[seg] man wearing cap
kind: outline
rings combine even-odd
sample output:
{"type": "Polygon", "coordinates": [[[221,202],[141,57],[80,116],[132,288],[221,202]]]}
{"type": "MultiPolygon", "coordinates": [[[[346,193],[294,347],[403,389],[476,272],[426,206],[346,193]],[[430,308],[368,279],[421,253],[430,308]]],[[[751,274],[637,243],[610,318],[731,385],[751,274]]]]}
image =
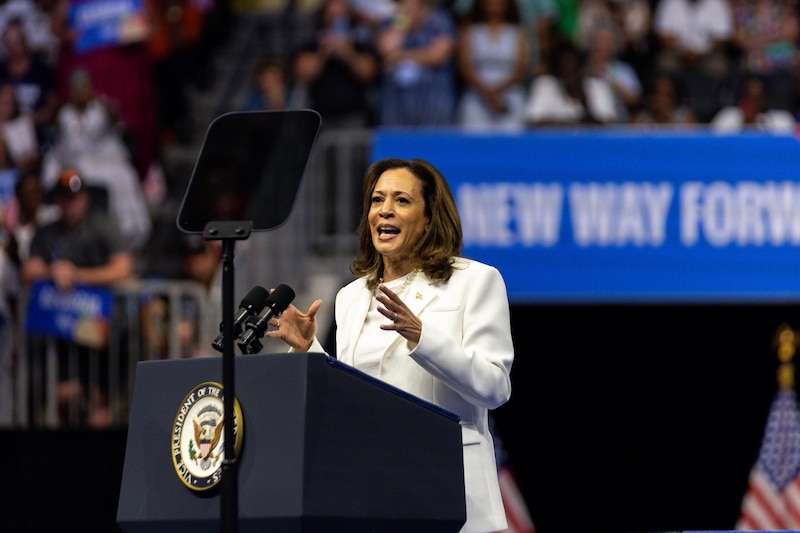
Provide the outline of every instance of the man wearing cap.
{"type": "Polygon", "coordinates": [[[77,172],[68,170],[63,172],[53,191],[54,201],[61,211],[61,219],[38,229],[31,242],[30,257],[23,264],[23,280],[29,284],[37,279],[51,278],[59,289],[70,290],[76,284],[107,286],[129,278],[133,271],[133,257],[113,220],[106,216],[91,210],[91,197],[77,172]]]}
{"type": "MultiPolygon", "coordinates": [[[[104,214],[91,209],[91,196],[79,174],[74,169],[62,172],[53,191],[53,199],[61,211],[61,219],[36,229],[30,246],[29,257],[22,264],[22,279],[29,286],[36,281],[50,279],[60,291],[71,291],[76,285],[107,286],[131,278],[133,271],[133,256],[114,221],[104,214]]],[[[59,362],[60,379],[58,397],[62,408],[76,400],[75,395],[86,393],[84,385],[70,380],[67,371],[68,350],[78,347],[79,365],[87,365],[90,354],[84,347],[58,341],[61,358],[59,362]]],[[[94,390],[93,396],[101,398],[101,404],[107,401],[104,391],[94,390]]],[[[107,417],[107,408],[100,406],[98,420],[107,417]]],[[[107,365],[108,354],[100,354],[101,365],[107,365]]],[[[94,415],[88,413],[90,425],[94,415]]],[[[93,425],[105,425],[100,420],[93,425]]]]}

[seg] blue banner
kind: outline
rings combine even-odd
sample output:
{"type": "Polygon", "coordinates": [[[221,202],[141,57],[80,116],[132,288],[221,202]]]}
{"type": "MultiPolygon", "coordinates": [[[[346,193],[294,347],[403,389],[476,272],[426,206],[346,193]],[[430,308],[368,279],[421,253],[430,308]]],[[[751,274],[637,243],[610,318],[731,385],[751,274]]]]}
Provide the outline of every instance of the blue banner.
{"type": "Polygon", "coordinates": [[[74,29],[78,35],[74,48],[76,52],[82,53],[96,48],[141,41],[148,37],[150,28],[143,0],[87,0],[79,3],[74,3],[70,6],[69,19],[70,27],[74,29]]]}
{"type": "Polygon", "coordinates": [[[95,287],[79,286],[70,291],[59,291],[50,280],[33,283],[29,296],[25,326],[28,334],[37,334],[65,339],[94,348],[102,348],[107,344],[110,325],[113,294],[109,289],[95,287]]]}
{"type": "Polygon", "coordinates": [[[523,303],[680,302],[768,302],[800,299],[800,144],[795,137],[752,133],[724,136],[708,132],[650,133],[630,129],[489,135],[457,132],[377,131],[373,148],[373,160],[387,157],[424,158],[440,169],[449,182],[458,203],[464,229],[464,255],[496,266],[505,277],[511,301],[523,303]]]}

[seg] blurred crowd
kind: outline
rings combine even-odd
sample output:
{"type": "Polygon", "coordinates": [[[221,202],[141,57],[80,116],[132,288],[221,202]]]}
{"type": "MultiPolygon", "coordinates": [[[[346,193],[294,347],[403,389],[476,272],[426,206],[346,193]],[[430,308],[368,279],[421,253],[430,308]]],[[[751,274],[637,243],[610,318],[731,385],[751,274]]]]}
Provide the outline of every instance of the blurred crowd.
{"type": "MultiPolygon", "coordinates": [[[[706,125],[719,131],[736,131],[749,126],[781,132],[794,132],[800,105],[800,85],[797,74],[800,8],[795,0],[318,0],[311,5],[315,23],[294,37],[283,55],[261,54],[242,110],[312,108],[322,115],[322,129],[389,127],[448,127],[474,130],[519,131],[545,127],[600,125],[706,125]]],[[[145,250],[157,230],[154,210],[166,197],[162,159],[164,147],[188,141],[202,124],[194,124],[188,90],[209,85],[214,74],[210,59],[214,48],[234,26],[230,5],[218,0],[138,0],[123,3],[137,8],[113,40],[104,41],[86,29],[87,12],[114,5],[115,0],[3,0],[0,4],[0,186],[5,241],[12,260],[18,262],[16,236],[20,209],[12,186],[22,174],[37,174],[45,194],[52,189],[64,170],[76,170],[86,184],[104,192],[100,201],[133,251],[145,250]]]]}
{"type": "MultiPolygon", "coordinates": [[[[704,127],[723,133],[752,128],[778,133],[795,133],[799,112],[800,4],[792,0],[317,0],[309,7],[314,23],[295,34],[285,54],[255,52],[252,79],[238,110],[314,109],[321,114],[323,131],[382,127],[437,128],[507,132],[559,127],[704,127]]],[[[214,82],[213,53],[235,27],[231,3],[220,0],[0,0],[0,244],[4,253],[0,257],[0,326],[11,323],[21,288],[45,277],[69,287],[74,282],[107,285],[133,277],[194,280],[210,288],[221,264],[219,244],[177,232],[172,209],[160,209],[170,198],[163,162],[165,147],[192,142],[206,124],[195,124],[189,91],[206,89],[214,82]],[[122,6],[130,11],[111,36],[92,28],[93,18],[122,6]],[[64,217],[75,204],[104,213],[103,223],[90,216],[64,217]],[[65,259],[59,243],[80,241],[84,248],[65,259]]],[[[166,313],[164,302],[155,298],[145,308],[144,324],[166,313]]],[[[0,391],[13,364],[13,348],[0,354],[0,391]]],[[[287,12],[298,9],[297,2],[288,2],[287,12]]]]}
{"type": "Polygon", "coordinates": [[[248,106],[274,108],[305,106],[318,110],[330,127],[449,127],[490,130],[521,130],[546,126],[605,125],[706,125],[718,131],[736,131],[749,126],[783,133],[794,130],[800,98],[797,75],[799,34],[797,1],[791,0],[347,0],[320,0],[315,31],[286,57],[263,57],[248,106]]]}
{"type": "MultiPolygon", "coordinates": [[[[497,131],[520,131],[546,127],[602,125],[663,126],[705,125],[722,132],[751,127],[793,133],[800,108],[800,85],[797,74],[800,7],[795,0],[320,0],[305,3],[314,23],[297,32],[283,55],[260,53],[242,110],[310,108],[321,113],[323,129],[390,127],[431,127],[497,131]]],[[[1,0],[0,5],[0,188],[4,243],[11,263],[19,265],[25,253],[18,228],[30,227],[12,187],[22,175],[38,175],[44,204],[54,204],[48,195],[66,169],[78,172],[83,182],[101,193],[94,201],[105,209],[132,252],[143,258],[140,275],[180,274],[174,243],[163,234],[157,207],[167,197],[162,158],[166,146],[188,142],[204,124],[194,124],[189,89],[207,87],[213,78],[212,52],[234,27],[231,4],[218,0],[134,0],[122,4],[134,7],[112,40],[87,29],[92,15],[115,6],[115,0],[1,0]],[[148,246],[168,242],[156,250],[172,262],[166,266],[148,246]]],[[[299,9],[296,1],[284,9],[299,9]]]]}
{"type": "Polygon", "coordinates": [[[188,92],[193,85],[201,89],[211,83],[210,51],[222,40],[220,27],[231,22],[223,13],[228,6],[208,0],[0,0],[0,205],[2,209],[2,239],[11,261],[19,266],[25,255],[17,241],[18,229],[36,221],[20,219],[29,216],[14,192],[14,184],[25,176],[37,176],[41,190],[40,203],[47,207],[56,207],[51,195],[61,175],[67,170],[78,172],[83,183],[94,191],[93,206],[107,211],[132,253],[143,252],[154,234],[155,212],[167,195],[162,159],[164,147],[183,142],[193,127],[188,92]],[[122,20],[111,27],[102,19],[105,13],[125,12],[122,20]]]}
{"type": "MultiPolygon", "coordinates": [[[[192,280],[209,288],[221,262],[219,246],[196,235],[182,235],[162,208],[170,198],[163,165],[164,148],[185,141],[193,127],[188,94],[192,87],[202,90],[212,84],[211,54],[232,26],[228,4],[209,0],[1,0],[0,5],[0,281],[0,334],[5,340],[0,347],[0,424],[10,421],[15,369],[22,356],[41,361],[29,332],[28,353],[22,354],[15,334],[23,297],[37,282],[50,283],[62,292],[81,286],[104,288],[135,278],[192,280]]],[[[109,425],[106,391],[87,390],[88,378],[108,367],[107,341],[91,342],[76,335],[74,339],[58,339],[58,394],[60,419],[100,426],[109,425]]],[[[140,304],[144,326],[164,320],[165,303],[156,293],[140,304]]],[[[147,339],[154,351],[163,349],[164,332],[147,339]]],[[[145,334],[159,329],[143,327],[145,334]]]]}

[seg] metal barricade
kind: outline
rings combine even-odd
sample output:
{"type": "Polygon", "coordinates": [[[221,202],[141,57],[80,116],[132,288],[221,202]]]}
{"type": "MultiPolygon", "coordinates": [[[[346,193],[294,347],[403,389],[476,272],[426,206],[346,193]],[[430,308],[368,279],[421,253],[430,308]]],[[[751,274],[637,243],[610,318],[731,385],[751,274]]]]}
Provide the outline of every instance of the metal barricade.
{"type": "Polygon", "coordinates": [[[320,132],[309,162],[307,172],[306,203],[308,211],[307,238],[312,252],[323,254],[346,254],[350,256],[357,246],[357,226],[362,209],[362,190],[365,172],[368,164],[373,134],[372,130],[347,129],[343,130],[324,130],[320,132]]]}
{"type": "Polygon", "coordinates": [[[20,319],[16,329],[16,364],[14,370],[14,425],[18,427],[41,428],[70,427],[118,427],[126,425],[136,365],[141,360],[194,357],[208,355],[211,338],[219,329],[219,324],[212,324],[214,315],[210,313],[209,296],[205,287],[196,282],[176,280],[135,280],[114,286],[112,315],[107,345],[99,348],[27,332],[24,325],[28,298],[20,300],[20,319]]]}

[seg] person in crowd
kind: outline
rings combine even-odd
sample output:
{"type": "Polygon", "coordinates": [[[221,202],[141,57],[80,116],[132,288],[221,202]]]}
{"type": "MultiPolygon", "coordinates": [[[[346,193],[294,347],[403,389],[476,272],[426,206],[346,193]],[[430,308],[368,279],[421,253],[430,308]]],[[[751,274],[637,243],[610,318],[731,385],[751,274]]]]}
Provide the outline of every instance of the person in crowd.
{"type": "Polygon", "coordinates": [[[591,46],[591,36],[595,28],[599,25],[615,25],[619,22],[615,14],[613,0],[565,0],[565,3],[570,3],[575,4],[575,12],[574,23],[571,29],[568,33],[562,34],[565,39],[573,44],[583,53],[587,53],[591,46]]]}
{"type": "Polygon", "coordinates": [[[33,0],[34,10],[24,17],[26,34],[28,38],[28,42],[33,53],[41,57],[50,65],[54,68],[58,55],[59,41],[52,28],[52,14],[57,4],[57,0],[33,0]]]}
{"type": "Polygon", "coordinates": [[[575,45],[565,42],[552,50],[546,71],[539,74],[532,81],[527,98],[524,113],[526,123],[530,128],[559,126],[569,126],[600,123],[592,115],[584,85],[582,56],[575,45]]]}
{"type": "Polygon", "coordinates": [[[654,11],[653,28],[659,48],[656,58],[657,68],[678,77],[681,84],[686,88],[688,101],[700,121],[706,123],[720,107],[719,95],[729,80],[731,69],[730,49],[734,35],[733,13],[728,0],[658,0],[654,11]]]}
{"type": "MultiPolygon", "coordinates": [[[[117,229],[115,221],[92,207],[88,188],[77,171],[67,170],[61,174],[53,191],[55,201],[61,211],[60,219],[37,229],[31,242],[29,256],[22,264],[22,280],[29,287],[39,280],[51,280],[58,291],[70,291],[79,285],[106,287],[131,278],[133,274],[133,256],[126,240],[117,229]]],[[[107,427],[111,421],[108,406],[108,354],[106,349],[90,348],[73,340],[56,340],[59,357],[59,380],[57,393],[60,421],[64,424],[74,422],[75,408],[79,406],[77,422],[96,427],[107,427]],[[99,368],[98,379],[91,380],[90,366],[99,368]],[[78,372],[71,372],[71,362],[77,355],[78,372]]]]}
{"type": "Polygon", "coordinates": [[[56,92],[59,103],[68,100],[72,89],[72,73],[82,69],[89,74],[95,90],[114,103],[126,128],[126,140],[130,148],[132,160],[140,180],[144,180],[153,166],[158,164],[160,155],[158,117],[158,100],[153,60],[149,48],[149,40],[152,35],[154,23],[146,2],[142,2],[142,11],[129,19],[137,23],[128,25],[118,41],[95,43],[82,37],[93,34],[74,25],[79,22],[92,21],[91,17],[74,17],[74,13],[93,0],[56,0],[57,4],[51,15],[53,31],[59,41],[59,53],[56,63],[56,92]]]}
{"type": "MultiPolygon", "coordinates": [[[[30,47],[35,53],[47,53],[39,46],[43,45],[41,30],[48,31],[42,25],[46,23],[46,15],[43,19],[42,14],[46,14],[50,0],[2,0],[0,3],[0,34],[2,34],[11,21],[18,21],[24,26],[30,47]]],[[[0,57],[4,57],[6,52],[5,45],[0,41],[0,57]]]]}
{"type": "Polygon", "coordinates": [[[161,142],[167,144],[186,142],[191,139],[192,116],[188,90],[202,62],[200,57],[207,15],[211,2],[200,2],[192,0],[148,0],[151,6],[153,30],[147,44],[148,52],[152,60],[158,112],[158,124],[161,142]]]}
{"type": "Polygon", "coordinates": [[[92,186],[100,187],[107,192],[109,213],[116,218],[119,229],[136,251],[146,242],[153,225],[141,181],[132,161],[132,156],[123,137],[125,126],[121,121],[119,111],[109,99],[95,91],[92,79],[87,71],[80,69],[72,73],[70,99],[60,107],[56,119],[55,141],[53,147],[45,155],[43,164],[42,177],[46,187],[53,186],[63,169],[73,168],[80,172],[82,179],[92,186]]]}
{"type": "MultiPolygon", "coordinates": [[[[545,65],[551,49],[560,38],[558,26],[565,17],[561,10],[559,0],[514,0],[519,10],[521,24],[525,28],[528,41],[528,68],[526,75],[529,79],[541,72],[545,65]]],[[[461,19],[469,14],[477,0],[453,0],[451,9],[457,18],[461,19]]]]}
{"type": "Polygon", "coordinates": [[[3,208],[3,226],[8,235],[8,241],[7,250],[14,263],[20,268],[22,263],[29,257],[30,244],[37,229],[42,226],[57,221],[61,215],[60,210],[57,205],[45,202],[45,192],[40,175],[36,172],[25,172],[20,175],[14,185],[14,196],[3,208]]]}
{"type": "Polygon", "coordinates": [[[385,127],[448,127],[453,125],[457,94],[455,60],[457,33],[455,22],[449,11],[437,5],[436,0],[399,0],[397,13],[389,20],[384,22],[376,37],[376,44],[383,67],[378,125],[385,127]]]}
{"type": "Polygon", "coordinates": [[[791,110],[795,107],[795,86],[798,80],[796,73],[800,62],[800,50],[798,50],[798,38],[800,38],[800,24],[795,1],[753,0],[731,0],[734,17],[734,36],[733,43],[740,55],[739,74],[742,78],[754,73],[766,81],[770,91],[770,101],[773,108],[791,110]]]}
{"type": "Polygon", "coordinates": [[[19,173],[38,171],[42,163],[43,153],[33,116],[28,113],[21,113],[19,108],[16,89],[13,84],[0,82],[0,137],[3,145],[4,155],[2,167],[8,169],[14,169],[19,173]]]}
{"type": "Polygon", "coordinates": [[[53,66],[40,56],[33,53],[28,44],[28,40],[22,20],[13,18],[6,26],[2,36],[5,54],[0,61],[0,84],[11,84],[15,90],[19,113],[32,119],[37,142],[45,151],[51,142],[53,125],[58,106],[57,94],[55,88],[55,72],[53,66]]]}
{"type": "MultiPolygon", "coordinates": [[[[577,46],[584,53],[588,53],[592,45],[591,40],[596,26],[613,26],[620,36],[618,58],[632,66],[641,80],[648,79],[652,72],[652,55],[655,47],[651,30],[652,18],[652,8],[650,0],[576,0],[577,9],[575,27],[572,33],[567,34],[567,38],[577,46]]],[[[574,0],[562,0],[568,3],[574,0]]]]}
{"type": "Polygon", "coordinates": [[[321,127],[327,129],[364,128],[374,123],[374,97],[380,73],[380,61],[373,43],[356,27],[359,23],[347,0],[325,0],[317,10],[315,31],[311,38],[300,45],[293,58],[292,65],[294,89],[306,95],[306,106],[319,112],[322,118],[321,127]]]}
{"type": "Polygon", "coordinates": [[[736,104],[724,107],[711,119],[710,128],[716,133],[737,133],[747,129],[753,129],[782,134],[794,134],[797,127],[797,122],[793,114],[789,110],[775,108],[770,101],[770,94],[767,81],[754,74],[747,77],[743,82],[741,95],[736,104]]]}
{"type": "Polygon", "coordinates": [[[696,125],[698,121],[692,109],[684,101],[680,87],[673,77],[666,73],[658,73],[650,80],[649,87],[645,94],[643,105],[632,117],[631,123],[638,126],[683,126],[696,125]]]}
{"type": "Polygon", "coordinates": [[[286,64],[282,57],[276,56],[268,56],[260,59],[255,68],[253,76],[253,85],[250,89],[242,109],[246,111],[269,110],[286,110],[295,107],[305,107],[292,101],[292,91],[288,78],[286,64]]]}
{"type": "Polygon", "coordinates": [[[594,111],[597,118],[605,124],[623,124],[629,121],[631,113],[638,109],[642,96],[643,89],[637,73],[631,65],[618,58],[622,45],[621,35],[618,30],[618,26],[610,24],[598,24],[593,28],[589,38],[591,43],[584,60],[583,69],[584,83],[588,101],[597,103],[594,111]]]}
{"type": "Polygon", "coordinates": [[[528,80],[529,49],[527,35],[521,21],[515,0],[476,0],[469,15],[460,27],[458,53],[458,69],[464,84],[457,107],[456,124],[462,128],[500,130],[521,130],[525,127],[523,110],[526,96],[525,85],[528,80]]]}
{"type": "Polygon", "coordinates": [[[651,30],[653,13],[651,0],[611,0],[615,15],[622,30],[623,36],[623,46],[620,58],[633,66],[641,80],[649,79],[653,74],[652,65],[652,58],[656,47],[651,30]]]}
{"type": "MultiPolygon", "coordinates": [[[[489,427],[489,411],[507,403],[511,393],[510,375],[514,354],[510,325],[509,304],[504,280],[496,268],[461,256],[462,226],[454,197],[443,175],[426,160],[389,158],[377,161],[368,168],[364,183],[363,213],[359,228],[360,253],[350,268],[356,279],[338,291],[335,303],[336,359],[460,416],[462,430],[467,516],[462,532],[494,532],[506,528],[506,518],[500,494],[492,438],[489,427]]],[[[316,335],[316,316],[323,302],[316,299],[305,313],[292,304],[278,317],[269,322],[275,329],[265,332],[269,338],[280,338],[295,352],[325,352],[316,335]]]]}

